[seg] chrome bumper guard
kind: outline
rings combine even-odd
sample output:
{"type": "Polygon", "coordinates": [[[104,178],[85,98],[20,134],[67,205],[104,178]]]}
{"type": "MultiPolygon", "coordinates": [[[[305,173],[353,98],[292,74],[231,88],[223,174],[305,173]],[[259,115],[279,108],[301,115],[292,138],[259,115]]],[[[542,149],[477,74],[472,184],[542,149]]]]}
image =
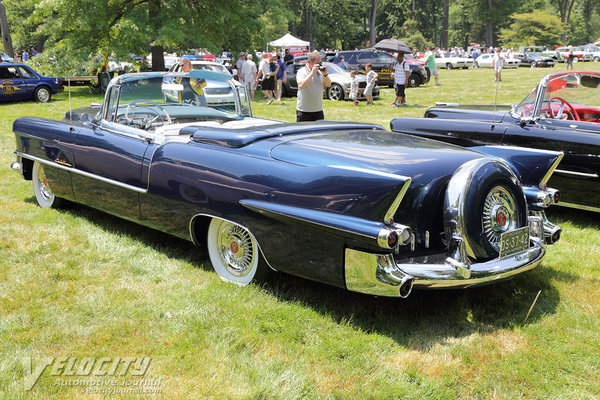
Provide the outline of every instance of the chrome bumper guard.
{"type": "Polygon", "coordinates": [[[347,290],[375,295],[406,298],[414,287],[435,289],[440,288],[463,288],[482,285],[506,279],[534,268],[541,262],[546,252],[546,243],[552,243],[551,239],[546,236],[551,232],[556,233],[554,229],[560,229],[538,214],[530,217],[530,225],[532,232],[530,239],[531,246],[524,251],[507,256],[479,263],[469,263],[459,259],[442,254],[408,259],[397,263],[394,259],[392,254],[375,254],[347,248],[345,254],[345,277],[347,290]]]}

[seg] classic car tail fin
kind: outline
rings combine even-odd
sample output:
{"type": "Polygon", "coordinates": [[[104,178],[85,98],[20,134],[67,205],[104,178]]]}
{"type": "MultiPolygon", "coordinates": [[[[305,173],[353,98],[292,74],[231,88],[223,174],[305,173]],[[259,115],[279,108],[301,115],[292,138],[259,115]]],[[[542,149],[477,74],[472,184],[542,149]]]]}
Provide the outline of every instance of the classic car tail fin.
{"type": "Polygon", "coordinates": [[[552,151],[508,146],[481,146],[477,147],[472,147],[471,149],[494,157],[504,159],[517,175],[524,186],[531,186],[544,187],[559,164],[563,157],[564,153],[552,151]]]}

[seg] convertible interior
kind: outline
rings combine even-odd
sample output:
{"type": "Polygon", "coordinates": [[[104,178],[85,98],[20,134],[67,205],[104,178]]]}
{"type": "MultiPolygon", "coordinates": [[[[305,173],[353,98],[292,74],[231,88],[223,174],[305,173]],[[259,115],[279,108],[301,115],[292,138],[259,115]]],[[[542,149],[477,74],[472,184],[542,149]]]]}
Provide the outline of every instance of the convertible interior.
{"type": "Polygon", "coordinates": [[[546,118],[561,119],[600,123],[600,77],[582,74],[574,74],[557,78],[548,82],[544,96],[541,112],[546,118]]]}

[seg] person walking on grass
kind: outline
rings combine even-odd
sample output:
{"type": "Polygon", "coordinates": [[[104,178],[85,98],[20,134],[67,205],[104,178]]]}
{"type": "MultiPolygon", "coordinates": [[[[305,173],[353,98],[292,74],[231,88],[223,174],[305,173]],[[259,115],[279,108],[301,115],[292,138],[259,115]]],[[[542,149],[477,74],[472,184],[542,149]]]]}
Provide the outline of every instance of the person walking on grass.
{"type": "Polygon", "coordinates": [[[427,67],[429,68],[431,75],[433,75],[435,79],[436,86],[440,86],[439,82],[438,81],[438,71],[435,62],[435,57],[436,47],[432,47],[430,51],[427,52],[427,67]]]}
{"type": "Polygon", "coordinates": [[[350,99],[354,101],[354,106],[358,106],[359,102],[358,97],[358,93],[359,85],[356,71],[352,70],[350,73],[352,80],[351,79],[350,90],[350,99]]]}
{"type": "Polygon", "coordinates": [[[258,80],[261,84],[261,90],[264,96],[264,97],[268,99],[267,104],[271,104],[274,99],[273,94],[274,86],[274,79],[271,73],[269,56],[264,51],[261,56],[261,60],[259,64],[258,71],[258,80]]]}
{"type": "Polygon", "coordinates": [[[498,49],[497,47],[495,55],[492,62],[492,68],[494,69],[495,77],[495,82],[499,82],[503,79],[501,79],[501,75],[505,60],[504,54],[499,47],[498,49]]]}
{"type": "Polygon", "coordinates": [[[407,106],[406,99],[405,91],[406,85],[409,80],[410,70],[409,64],[404,60],[404,53],[398,53],[397,57],[397,61],[394,65],[392,75],[394,79],[395,89],[395,95],[396,95],[394,103],[392,104],[394,107],[407,106]]]}
{"type": "Polygon", "coordinates": [[[247,85],[251,92],[251,99],[254,100],[255,93],[257,82],[257,68],[255,63],[254,63],[252,54],[247,54],[247,59],[242,66],[241,73],[243,77],[243,82],[247,85]]]}
{"type": "Polygon", "coordinates": [[[366,86],[364,92],[364,94],[367,100],[367,105],[374,105],[372,93],[376,82],[379,75],[372,69],[372,63],[367,63],[365,67],[367,72],[366,79],[366,86]]]}
{"type": "Polygon", "coordinates": [[[572,69],[573,71],[573,65],[574,57],[573,50],[571,49],[568,55],[566,65],[566,69],[568,70],[570,66],[571,71],[572,69]]]}

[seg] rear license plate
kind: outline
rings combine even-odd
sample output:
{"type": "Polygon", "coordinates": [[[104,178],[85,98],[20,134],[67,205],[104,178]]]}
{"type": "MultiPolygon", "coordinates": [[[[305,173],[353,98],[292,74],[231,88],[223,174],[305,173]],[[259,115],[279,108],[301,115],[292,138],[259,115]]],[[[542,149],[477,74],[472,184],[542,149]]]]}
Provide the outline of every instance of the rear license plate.
{"type": "Polygon", "coordinates": [[[499,256],[500,258],[523,251],[529,248],[530,244],[530,230],[529,226],[527,226],[522,228],[511,231],[506,232],[501,235],[500,252],[499,256]]]}

